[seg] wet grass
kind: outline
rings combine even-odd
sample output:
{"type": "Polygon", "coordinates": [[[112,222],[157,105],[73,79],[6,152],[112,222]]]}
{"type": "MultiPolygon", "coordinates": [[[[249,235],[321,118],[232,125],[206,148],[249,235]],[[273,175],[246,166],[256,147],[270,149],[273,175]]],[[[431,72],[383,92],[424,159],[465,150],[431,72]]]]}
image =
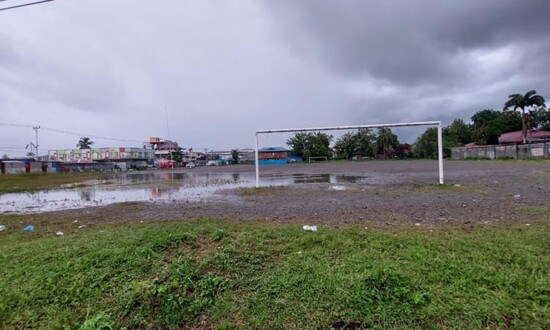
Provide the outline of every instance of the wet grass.
{"type": "Polygon", "coordinates": [[[517,207],[517,210],[523,214],[530,216],[533,216],[545,219],[550,219],[550,207],[544,206],[532,206],[522,205],[517,207]]]}
{"type": "Polygon", "coordinates": [[[0,237],[0,328],[59,328],[78,329],[156,328],[179,329],[185,327],[204,328],[313,329],[326,328],[453,328],[530,329],[550,327],[550,221],[535,222],[531,225],[486,226],[468,230],[404,228],[366,230],[363,226],[332,228],[320,227],[318,232],[304,232],[300,226],[205,220],[143,224],[114,225],[67,231],[65,237],[55,237],[45,223],[38,224],[35,233],[24,233],[19,230],[33,219],[26,216],[0,216],[0,223],[9,225],[0,237]]]}
{"type": "Polygon", "coordinates": [[[111,176],[113,173],[91,172],[84,172],[80,173],[32,173],[4,175],[0,175],[0,194],[4,193],[17,192],[35,191],[48,189],[59,188],[63,185],[74,184],[78,185],[87,180],[102,178],[111,176]]]}

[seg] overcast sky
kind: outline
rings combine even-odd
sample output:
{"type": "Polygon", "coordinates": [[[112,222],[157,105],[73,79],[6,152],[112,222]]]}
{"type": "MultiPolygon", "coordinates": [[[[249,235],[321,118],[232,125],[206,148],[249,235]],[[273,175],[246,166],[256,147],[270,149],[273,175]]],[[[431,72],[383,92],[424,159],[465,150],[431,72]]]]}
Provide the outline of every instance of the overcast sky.
{"type": "MultiPolygon", "coordinates": [[[[178,141],[182,147],[221,149],[252,147],[255,129],[329,126],[431,120],[442,120],[446,125],[455,118],[469,119],[474,112],[487,108],[501,109],[509,94],[535,90],[550,100],[550,2],[546,0],[418,0],[375,1],[353,0],[198,0],[194,1],[174,0],[58,0],[39,5],[0,12],[0,123],[35,125],[91,135],[145,141],[151,136],[168,137],[178,141]]],[[[12,148],[22,148],[35,138],[32,128],[0,126],[0,154],[22,155],[12,148]]],[[[72,148],[78,142],[78,136],[41,129],[39,149],[72,148]]],[[[92,138],[98,146],[131,146],[139,143],[92,138]]],[[[262,145],[282,145],[287,137],[272,135],[261,140],[262,145]]],[[[400,130],[400,139],[414,142],[416,131],[400,130]]],[[[0,1],[1,8],[26,2],[20,0],[0,1]]]]}

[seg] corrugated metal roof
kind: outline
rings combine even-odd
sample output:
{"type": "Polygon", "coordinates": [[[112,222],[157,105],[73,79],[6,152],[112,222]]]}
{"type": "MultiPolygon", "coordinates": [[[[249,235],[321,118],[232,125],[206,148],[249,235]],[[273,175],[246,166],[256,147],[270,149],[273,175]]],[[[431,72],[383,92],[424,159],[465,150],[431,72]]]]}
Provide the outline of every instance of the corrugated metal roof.
{"type": "MultiPolygon", "coordinates": [[[[522,131],[517,131],[515,132],[511,132],[502,134],[499,138],[498,140],[500,144],[517,143],[521,143],[523,142],[522,131]]],[[[529,130],[527,133],[527,139],[539,139],[547,137],[550,138],[550,131],[529,130]]]]}
{"type": "Polygon", "coordinates": [[[281,147],[267,147],[259,149],[259,152],[289,152],[289,150],[285,148],[281,147]]]}

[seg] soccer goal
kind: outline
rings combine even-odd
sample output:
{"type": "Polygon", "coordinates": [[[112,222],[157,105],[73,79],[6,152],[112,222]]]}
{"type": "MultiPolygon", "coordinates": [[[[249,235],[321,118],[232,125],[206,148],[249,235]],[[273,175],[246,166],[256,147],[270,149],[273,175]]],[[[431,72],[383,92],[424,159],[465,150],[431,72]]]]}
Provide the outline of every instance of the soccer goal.
{"type": "Polygon", "coordinates": [[[319,131],[326,131],[349,130],[365,128],[380,128],[385,127],[389,128],[394,127],[425,126],[437,126],[438,153],[439,173],[439,184],[444,184],[443,155],[442,132],[442,126],[441,121],[429,121],[425,122],[394,123],[386,124],[361,125],[343,126],[324,127],[312,128],[301,128],[281,129],[255,130],[255,163],[256,187],[260,188],[260,177],[259,154],[259,140],[258,138],[260,134],[285,133],[319,131]]]}

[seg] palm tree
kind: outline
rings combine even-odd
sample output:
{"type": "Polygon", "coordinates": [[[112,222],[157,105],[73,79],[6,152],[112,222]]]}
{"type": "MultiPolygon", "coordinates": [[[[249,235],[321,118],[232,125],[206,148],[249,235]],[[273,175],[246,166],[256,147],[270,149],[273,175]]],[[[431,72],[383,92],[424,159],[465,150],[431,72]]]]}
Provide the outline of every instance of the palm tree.
{"type": "Polygon", "coordinates": [[[545,100],[543,96],[537,95],[535,90],[530,90],[524,95],[519,94],[515,94],[509,95],[509,100],[505,103],[503,111],[513,108],[513,112],[521,108],[522,124],[522,129],[523,143],[527,143],[527,129],[529,117],[529,113],[526,113],[526,108],[537,107],[545,107],[545,100]]]}
{"type": "Polygon", "coordinates": [[[379,153],[381,152],[387,158],[389,150],[395,147],[399,144],[397,136],[392,132],[390,128],[384,127],[378,128],[378,136],[376,140],[377,145],[379,153]]]}
{"type": "Polygon", "coordinates": [[[85,137],[81,137],[78,142],[76,146],[77,147],[80,149],[90,149],[94,142],[89,139],[91,138],[85,137]]]}

